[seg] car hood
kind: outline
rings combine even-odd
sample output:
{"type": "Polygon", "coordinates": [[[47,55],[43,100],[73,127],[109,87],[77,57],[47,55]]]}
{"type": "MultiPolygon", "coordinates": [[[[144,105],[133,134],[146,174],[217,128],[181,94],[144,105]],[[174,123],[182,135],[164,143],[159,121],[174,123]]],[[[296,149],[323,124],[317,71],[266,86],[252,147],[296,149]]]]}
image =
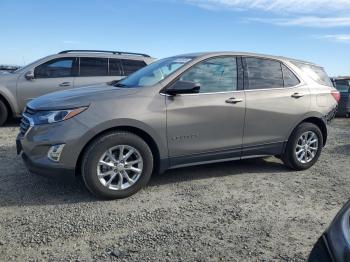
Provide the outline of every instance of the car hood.
{"type": "Polygon", "coordinates": [[[105,84],[99,85],[89,86],[78,88],[55,92],[37,98],[33,100],[28,103],[28,107],[35,110],[53,110],[68,109],[86,106],[88,106],[97,99],[98,101],[111,99],[118,98],[122,96],[134,94],[134,93],[138,92],[138,88],[120,88],[105,84]]]}

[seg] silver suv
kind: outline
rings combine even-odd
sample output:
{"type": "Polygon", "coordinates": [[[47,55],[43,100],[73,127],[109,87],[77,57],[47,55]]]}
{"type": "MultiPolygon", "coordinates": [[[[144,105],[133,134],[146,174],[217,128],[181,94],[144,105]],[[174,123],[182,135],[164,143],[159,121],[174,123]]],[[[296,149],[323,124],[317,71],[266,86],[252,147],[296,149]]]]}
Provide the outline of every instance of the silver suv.
{"type": "Polygon", "coordinates": [[[30,102],[25,111],[17,141],[17,148],[29,170],[35,173],[58,177],[78,175],[82,177],[87,188],[94,194],[109,199],[126,197],[136,192],[147,183],[153,172],[162,172],[168,169],[200,164],[274,155],[280,158],[289,168],[301,170],[311,167],[318,159],[327,139],[327,122],[333,118],[337,105],[339,94],[322,68],[313,64],[286,58],[246,53],[219,52],[181,55],[159,60],[129,76],[113,86],[107,85],[63,91],[43,96],[30,102]]]}
{"type": "Polygon", "coordinates": [[[50,92],[84,86],[97,84],[115,80],[119,80],[154,61],[149,55],[136,53],[113,51],[87,50],[66,50],[54,55],[43,58],[28,65],[10,74],[5,74],[0,76],[0,126],[4,124],[7,119],[11,115],[15,117],[20,116],[26,104],[32,99],[50,92]]]}

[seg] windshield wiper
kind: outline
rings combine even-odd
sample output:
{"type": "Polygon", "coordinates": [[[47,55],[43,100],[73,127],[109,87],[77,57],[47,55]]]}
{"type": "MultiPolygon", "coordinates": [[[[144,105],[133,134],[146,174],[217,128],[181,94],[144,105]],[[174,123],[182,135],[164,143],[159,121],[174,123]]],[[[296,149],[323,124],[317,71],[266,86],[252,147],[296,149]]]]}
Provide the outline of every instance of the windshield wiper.
{"type": "Polygon", "coordinates": [[[106,84],[111,85],[117,87],[126,87],[126,85],[124,84],[118,83],[121,81],[119,80],[114,80],[109,82],[106,84]]]}
{"type": "Polygon", "coordinates": [[[127,85],[120,83],[116,83],[114,84],[113,85],[113,86],[118,87],[127,87],[127,85]]]}

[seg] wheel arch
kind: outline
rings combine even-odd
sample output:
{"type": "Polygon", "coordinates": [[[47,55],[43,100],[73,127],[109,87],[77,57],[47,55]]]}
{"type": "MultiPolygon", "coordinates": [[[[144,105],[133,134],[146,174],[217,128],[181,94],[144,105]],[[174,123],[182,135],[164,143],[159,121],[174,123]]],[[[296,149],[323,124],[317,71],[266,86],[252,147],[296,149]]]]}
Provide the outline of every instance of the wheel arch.
{"type": "Polygon", "coordinates": [[[8,114],[9,118],[10,116],[14,117],[15,116],[15,112],[14,109],[9,101],[9,100],[4,94],[0,92],[0,99],[3,103],[4,101],[4,103],[8,110],[8,114]]]}
{"type": "Polygon", "coordinates": [[[150,148],[152,152],[154,160],[154,168],[153,172],[159,172],[160,170],[160,166],[161,162],[160,157],[160,151],[159,146],[156,142],[155,140],[149,133],[142,129],[134,126],[124,125],[120,125],[122,126],[117,126],[105,129],[106,130],[101,131],[96,134],[91,138],[89,140],[84,146],[79,155],[76,164],[76,176],[79,176],[81,173],[81,165],[83,157],[88,147],[93,141],[107,133],[115,131],[124,131],[132,133],[139,136],[140,137],[145,141],[150,148]]]}
{"type": "Polygon", "coordinates": [[[325,146],[327,141],[328,135],[327,126],[325,122],[322,117],[314,116],[308,116],[299,122],[292,131],[289,136],[290,137],[298,126],[302,123],[306,123],[305,122],[314,124],[321,130],[323,138],[323,146],[325,146]]]}

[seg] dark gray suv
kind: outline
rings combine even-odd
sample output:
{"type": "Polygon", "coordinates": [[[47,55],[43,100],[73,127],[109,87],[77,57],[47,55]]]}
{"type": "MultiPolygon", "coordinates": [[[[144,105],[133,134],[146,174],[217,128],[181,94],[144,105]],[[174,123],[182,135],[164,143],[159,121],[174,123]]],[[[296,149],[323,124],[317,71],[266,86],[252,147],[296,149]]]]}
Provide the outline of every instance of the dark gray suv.
{"type": "Polygon", "coordinates": [[[17,147],[30,171],[50,176],[81,175],[87,188],[96,195],[109,199],[126,197],[136,192],[147,183],[153,172],[163,172],[167,169],[208,163],[274,155],[282,159],[288,167],[298,170],[308,169],[316,162],[327,139],[327,122],[333,118],[339,94],[322,68],[310,63],[286,58],[246,53],[219,52],[181,55],[157,61],[115,84],[68,90],[43,96],[30,102],[25,110],[17,143],[17,147]]]}

